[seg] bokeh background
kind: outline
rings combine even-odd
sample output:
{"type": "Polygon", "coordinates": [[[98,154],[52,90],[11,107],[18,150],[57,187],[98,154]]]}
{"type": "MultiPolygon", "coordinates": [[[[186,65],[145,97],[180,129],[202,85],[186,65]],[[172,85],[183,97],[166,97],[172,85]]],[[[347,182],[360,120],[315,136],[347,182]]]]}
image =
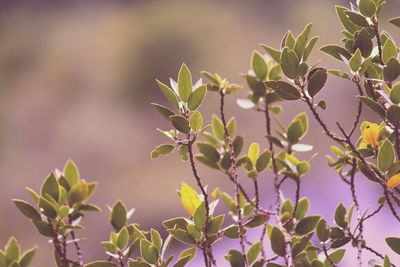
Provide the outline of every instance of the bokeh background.
{"type": "MultiPolygon", "coordinates": [[[[341,42],[340,27],[335,13],[334,4],[348,5],[348,1],[329,0],[184,1],[34,1],[0,1],[0,182],[0,243],[4,244],[10,235],[15,235],[25,248],[35,244],[41,245],[33,266],[53,266],[52,256],[46,239],[36,234],[33,227],[16,209],[11,202],[12,198],[30,199],[24,188],[28,186],[38,190],[44,177],[55,168],[62,168],[68,158],[74,159],[86,180],[99,182],[98,190],[92,200],[104,209],[102,213],[89,215],[86,219],[88,229],[77,234],[89,240],[83,242],[86,260],[106,257],[99,242],[107,239],[111,228],[107,222],[108,214],[106,206],[119,199],[137,210],[131,220],[140,223],[143,227],[161,229],[160,221],[184,214],[176,193],[182,181],[194,184],[189,167],[176,156],[150,161],[150,151],[165,139],[154,129],[170,127],[149,104],[153,102],[166,103],[155,83],[156,78],[167,83],[169,77],[176,77],[180,64],[186,61],[197,79],[201,70],[221,73],[232,82],[244,83],[239,74],[248,70],[252,51],[262,42],[277,46],[288,28],[298,34],[307,22],[314,21],[313,34],[321,36],[318,45],[341,42]]],[[[321,129],[311,119],[311,129],[304,142],[313,144],[318,157],[314,159],[310,173],[304,179],[302,194],[310,197],[312,203],[311,212],[323,214],[331,223],[334,208],[341,200],[347,205],[351,204],[349,190],[327,165],[325,155],[329,152],[330,140],[322,134],[321,129]]],[[[337,120],[349,127],[356,107],[355,89],[350,83],[331,77],[328,86],[321,96],[329,100],[327,110],[322,115],[333,128],[337,120]]],[[[235,104],[235,97],[229,97],[226,113],[238,119],[238,132],[246,136],[247,144],[256,140],[265,146],[263,115],[240,109],[235,104]]],[[[383,240],[388,234],[400,236],[400,230],[385,208],[382,216],[368,222],[366,237],[374,247],[391,255],[383,240]]],[[[362,206],[375,208],[380,189],[361,176],[356,178],[362,206]]],[[[200,174],[211,187],[218,186],[230,192],[231,188],[225,177],[200,165],[200,174]]],[[[272,176],[266,175],[260,178],[262,185],[262,204],[272,203],[272,176]]],[[[284,122],[289,122],[296,113],[305,110],[305,105],[290,103],[282,114],[284,122]]],[[[400,1],[389,0],[383,19],[400,15],[400,1]]],[[[324,55],[314,52],[310,61],[322,60],[322,65],[329,67],[344,67],[324,55]]],[[[217,98],[210,93],[203,109],[208,116],[217,111],[217,98]]],[[[222,257],[227,250],[227,243],[222,243],[216,248],[222,266],[227,266],[222,257]]],[[[383,22],[385,28],[399,40],[399,30],[383,22]]],[[[284,187],[286,196],[293,196],[291,184],[284,187]]],[[[375,120],[374,114],[366,112],[363,119],[375,120]]],[[[339,266],[355,266],[351,258],[339,266]]],[[[400,263],[399,257],[393,256],[393,263],[400,263]]],[[[201,258],[191,265],[201,266],[201,258]]],[[[245,91],[236,96],[244,97],[245,91]]],[[[312,156],[309,152],[304,158],[312,156]]],[[[249,183],[242,177],[243,183],[249,183]]]]}

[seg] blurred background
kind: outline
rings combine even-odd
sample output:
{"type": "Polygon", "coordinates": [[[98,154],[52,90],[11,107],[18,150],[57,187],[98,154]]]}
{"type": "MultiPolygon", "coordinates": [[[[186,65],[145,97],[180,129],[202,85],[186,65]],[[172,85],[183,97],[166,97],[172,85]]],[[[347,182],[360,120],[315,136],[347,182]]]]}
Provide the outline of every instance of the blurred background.
{"type": "MultiPolygon", "coordinates": [[[[147,228],[162,229],[160,221],[185,214],[176,193],[182,180],[194,185],[189,166],[175,156],[150,161],[150,150],[165,140],[155,128],[169,129],[169,124],[150,106],[150,102],[166,103],[155,82],[156,77],[166,83],[169,77],[175,78],[182,62],[187,63],[197,81],[201,69],[220,73],[231,81],[245,84],[239,74],[248,70],[252,51],[264,43],[277,47],[287,29],[292,29],[297,35],[309,21],[315,21],[312,34],[321,36],[317,47],[330,43],[341,43],[340,26],[335,13],[334,4],[349,5],[348,1],[330,0],[179,1],[31,1],[0,1],[0,176],[2,189],[0,196],[0,244],[4,245],[10,235],[15,235],[25,249],[35,244],[41,245],[33,266],[52,266],[53,262],[49,244],[17,210],[11,202],[12,197],[30,200],[25,190],[26,185],[38,191],[42,180],[55,168],[62,168],[67,159],[75,160],[85,180],[100,182],[92,201],[102,207],[103,212],[86,217],[87,230],[78,233],[79,237],[89,238],[82,243],[86,260],[106,257],[99,242],[107,239],[111,228],[107,221],[108,213],[106,206],[119,199],[137,210],[131,220],[147,228]]],[[[327,165],[325,155],[329,153],[330,140],[322,134],[320,127],[311,119],[311,128],[305,142],[314,145],[318,157],[314,159],[310,173],[304,177],[302,193],[311,199],[311,213],[321,213],[332,223],[333,211],[339,201],[351,206],[350,191],[327,165]]],[[[341,121],[349,128],[356,108],[355,88],[349,83],[330,76],[327,89],[320,96],[329,100],[327,110],[321,114],[333,129],[336,121],[341,121]]],[[[239,133],[246,135],[247,144],[257,140],[266,147],[262,114],[239,109],[234,100],[245,95],[247,89],[228,99],[227,114],[237,117],[239,133]]],[[[381,216],[368,222],[366,237],[374,247],[385,253],[389,252],[383,238],[390,234],[400,236],[400,230],[385,208],[381,216]]],[[[381,189],[362,177],[357,177],[358,190],[363,208],[375,209],[381,189]]],[[[225,177],[199,164],[200,174],[211,188],[218,186],[229,192],[233,191],[225,177]]],[[[272,203],[272,176],[261,177],[263,206],[272,203]]],[[[300,103],[287,105],[282,115],[285,122],[289,122],[295,114],[307,108],[300,103]]],[[[400,15],[400,1],[388,1],[383,20],[400,15]]],[[[311,62],[322,58],[322,65],[329,67],[344,67],[327,56],[314,52],[311,56],[311,62]]],[[[203,110],[208,116],[217,111],[217,97],[210,93],[203,110]]],[[[222,267],[227,265],[222,256],[227,252],[227,243],[222,243],[216,248],[222,267]]],[[[384,27],[395,36],[399,36],[399,30],[383,22],[384,27]]],[[[340,266],[353,266],[354,260],[348,257],[340,266]]],[[[293,188],[290,182],[285,188],[285,194],[290,197],[293,188]]],[[[364,119],[376,120],[372,113],[364,112],[364,119]]],[[[242,176],[242,182],[252,189],[246,177],[242,176]]],[[[200,257],[192,266],[202,266],[200,257]]],[[[309,158],[313,153],[306,153],[300,157],[309,158]]],[[[391,261],[399,263],[395,256],[391,261]]],[[[352,249],[347,254],[355,255],[352,249]]]]}

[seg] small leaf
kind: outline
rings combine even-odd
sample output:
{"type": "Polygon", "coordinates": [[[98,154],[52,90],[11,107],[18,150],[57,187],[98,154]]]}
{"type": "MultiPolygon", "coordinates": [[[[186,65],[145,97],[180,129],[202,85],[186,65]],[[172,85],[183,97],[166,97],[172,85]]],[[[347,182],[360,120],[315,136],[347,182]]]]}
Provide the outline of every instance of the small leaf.
{"type": "Polygon", "coordinates": [[[365,17],[357,13],[349,11],[347,11],[346,14],[349,18],[351,22],[352,22],[356,25],[360,27],[369,27],[369,23],[368,22],[365,18],[365,17]]]}
{"type": "Polygon", "coordinates": [[[212,118],[212,129],[215,136],[220,140],[224,140],[225,138],[225,132],[224,127],[222,122],[217,116],[213,115],[212,118]]]}
{"type": "Polygon", "coordinates": [[[156,264],[158,260],[159,256],[159,254],[157,250],[152,243],[145,239],[142,239],[140,242],[140,251],[142,256],[147,263],[152,264],[156,264]]]}
{"type": "Polygon", "coordinates": [[[191,93],[188,99],[188,108],[193,111],[197,109],[200,106],[204,99],[206,95],[207,90],[207,86],[204,84],[200,86],[191,93]]]}
{"type": "Polygon", "coordinates": [[[257,143],[252,143],[249,148],[248,153],[248,157],[253,165],[254,166],[256,166],[257,160],[259,156],[260,151],[259,144],[257,143]]]}
{"type": "Polygon", "coordinates": [[[263,57],[259,52],[255,51],[254,51],[252,55],[251,64],[254,71],[258,79],[263,80],[265,79],[267,74],[268,68],[266,63],[263,57]]]}
{"type": "Polygon", "coordinates": [[[313,97],[319,92],[320,92],[323,87],[324,87],[327,80],[327,73],[325,69],[318,69],[310,78],[308,82],[308,92],[311,97],[313,97]]]}
{"type": "Polygon", "coordinates": [[[400,17],[395,17],[397,18],[394,18],[390,20],[389,21],[389,22],[398,27],[400,27],[400,17]]]}
{"type": "Polygon", "coordinates": [[[385,116],[385,111],[378,103],[371,99],[365,96],[358,96],[356,97],[372,110],[381,116],[385,116]]]}
{"type": "Polygon", "coordinates": [[[393,145],[388,139],[385,139],[382,144],[379,148],[377,159],[377,165],[379,170],[382,171],[387,171],[394,162],[395,160],[395,154],[394,150],[393,145]]]}
{"type": "Polygon", "coordinates": [[[230,262],[230,266],[233,267],[245,267],[245,261],[244,257],[239,251],[235,250],[229,250],[227,255],[226,256],[227,260],[230,262]]]}
{"type": "Polygon", "coordinates": [[[386,242],[391,249],[396,253],[400,255],[400,238],[394,237],[389,237],[385,239],[386,242]]]}
{"type": "Polygon", "coordinates": [[[254,243],[249,249],[247,253],[247,259],[249,264],[252,264],[258,257],[261,250],[261,241],[254,243]]]}
{"type": "Polygon", "coordinates": [[[193,130],[194,131],[198,131],[202,128],[203,122],[203,118],[200,112],[198,111],[194,111],[190,118],[190,126],[193,130]]]}
{"type": "Polygon", "coordinates": [[[392,57],[394,58],[390,58],[386,64],[386,65],[383,70],[383,74],[385,79],[390,82],[391,82],[397,79],[397,78],[400,74],[400,65],[399,61],[396,58],[392,57]]]}
{"type": "Polygon", "coordinates": [[[396,58],[397,58],[398,50],[396,45],[392,39],[391,41],[390,37],[385,43],[383,47],[382,54],[382,59],[385,64],[387,64],[391,57],[396,58]]]}
{"type": "Polygon", "coordinates": [[[256,168],[257,172],[261,172],[266,169],[268,165],[270,162],[272,155],[270,154],[272,153],[267,150],[265,150],[258,158],[256,162],[256,168]]]}
{"type": "Polygon", "coordinates": [[[181,202],[183,206],[191,217],[192,216],[196,210],[201,204],[202,202],[197,193],[194,189],[187,184],[182,182],[180,194],[181,202]]]}
{"type": "Polygon", "coordinates": [[[328,45],[321,48],[319,49],[323,52],[331,56],[340,61],[343,61],[342,56],[347,59],[350,59],[351,56],[349,52],[345,49],[339,46],[335,45],[328,45]]]}
{"type": "Polygon", "coordinates": [[[286,100],[296,100],[300,99],[301,95],[298,89],[292,85],[286,82],[282,81],[269,81],[265,83],[265,84],[271,88],[282,98],[286,100]]]}
{"type": "Polygon", "coordinates": [[[88,264],[84,265],[84,267],[113,267],[118,266],[114,263],[109,261],[103,261],[99,260],[101,261],[95,261],[88,264]]]}
{"type": "Polygon", "coordinates": [[[285,48],[282,52],[280,60],[280,63],[282,70],[286,76],[290,79],[295,79],[298,75],[297,71],[299,63],[299,59],[294,51],[288,48],[285,48]]]}
{"type": "Polygon", "coordinates": [[[356,72],[360,69],[362,61],[362,55],[360,50],[358,48],[351,58],[349,62],[350,69],[354,72],[356,72]]]}
{"type": "Polygon", "coordinates": [[[160,155],[164,155],[164,156],[168,155],[173,152],[175,147],[172,145],[166,144],[162,144],[155,148],[151,153],[151,158],[153,159],[159,157],[160,155]]]}
{"type": "Polygon", "coordinates": [[[280,51],[263,44],[261,46],[265,49],[268,54],[277,62],[279,62],[280,61],[281,53],[280,51]]]}
{"type": "Polygon", "coordinates": [[[322,242],[326,242],[329,238],[329,234],[330,234],[329,228],[328,228],[325,220],[321,218],[316,227],[316,231],[318,239],[322,242]]]}
{"type": "Polygon", "coordinates": [[[363,15],[367,17],[373,17],[376,13],[376,7],[375,3],[371,0],[360,0],[359,5],[359,9],[362,15],[363,15]]]}
{"type": "Polygon", "coordinates": [[[78,169],[76,165],[72,160],[68,160],[64,167],[63,173],[65,178],[67,181],[69,186],[72,187],[77,183],[80,178],[79,170],[78,169]]]}
{"type": "Polygon", "coordinates": [[[389,107],[386,112],[388,120],[396,126],[399,125],[400,121],[400,107],[396,105],[393,105],[389,107]]]}
{"type": "Polygon", "coordinates": [[[282,257],[283,257],[286,255],[285,244],[285,239],[284,235],[281,230],[274,226],[272,229],[271,234],[271,247],[274,252],[278,255],[282,257]]]}
{"type": "Polygon", "coordinates": [[[5,255],[7,258],[9,262],[16,261],[19,259],[21,251],[20,247],[17,241],[14,237],[11,237],[8,242],[5,248],[5,255]]]}
{"type": "Polygon", "coordinates": [[[300,235],[305,235],[313,231],[321,217],[319,216],[308,216],[310,217],[306,217],[300,220],[296,226],[295,231],[295,232],[300,235]]]}
{"type": "Polygon", "coordinates": [[[14,199],[13,201],[17,207],[24,215],[30,219],[35,220],[41,220],[41,217],[39,213],[33,206],[26,202],[22,200],[14,199]]]}
{"type": "Polygon", "coordinates": [[[187,102],[191,93],[192,93],[192,77],[190,72],[186,65],[187,64],[182,64],[178,76],[178,91],[181,98],[184,102],[187,102]]]}
{"type": "Polygon", "coordinates": [[[179,103],[176,95],[170,87],[169,89],[169,87],[158,80],[156,80],[159,87],[164,95],[171,104],[177,109],[179,109],[179,103]]]}
{"type": "Polygon", "coordinates": [[[41,195],[44,196],[47,194],[57,201],[59,200],[60,192],[59,184],[57,179],[54,173],[50,173],[48,177],[45,180],[41,188],[41,195]]]}
{"type": "Polygon", "coordinates": [[[170,117],[171,119],[172,124],[179,132],[184,133],[186,134],[190,132],[191,128],[190,127],[189,122],[184,116],[178,115],[174,115],[170,117]]]}
{"type": "Polygon", "coordinates": [[[129,233],[126,227],[123,227],[119,233],[118,234],[117,242],[118,248],[122,249],[121,250],[125,249],[128,243],[129,239],[129,233]]]}
{"type": "Polygon", "coordinates": [[[334,215],[335,222],[337,225],[343,228],[345,228],[347,227],[347,223],[345,219],[346,213],[347,213],[346,209],[342,203],[340,203],[337,207],[335,211],[335,217],[334,215]]]}
{"type": "Polygon", "coordinates": [[[28,250],[25,252],[24,252],[19,261],[19,263],[20,267],[28,267],[32,261],[37,249],[37,247],[33,247],[33,248],[28,250]]]}
{"type": "Polygon", "coordinates": [[[113,205],[110,217],[110,222],[116,231],[120,231],[127,223],[128,218],[127,217],[127,212],[128,212],[126,207],[120,200],[113,205]]]}
{"type": "Polygon", "coordinates": [[[155,107],[160,114],[166,119],[169,121],[171,120],[170,117],[170,116],[175,115],[175,113],[166,107],[163,106],[155,103],[151,103],[151,105],[155,107]]]}

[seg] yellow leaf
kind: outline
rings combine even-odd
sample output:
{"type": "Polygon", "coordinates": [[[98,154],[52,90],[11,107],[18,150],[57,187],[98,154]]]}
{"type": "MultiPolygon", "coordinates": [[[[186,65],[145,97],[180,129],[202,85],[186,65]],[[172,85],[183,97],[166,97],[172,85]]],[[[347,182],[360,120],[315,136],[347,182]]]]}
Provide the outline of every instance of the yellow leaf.
{"type": "Polygon", "coordinates": [[[200,206],[201,202],[202,202],[196,191],[186,183],[182,183],[181,188],[180,196],[181,198],[181,202],[183,206],[191,217],[194,213],[198,206],[200,206]]]}
{"type": "Polygon", "coordinates": [[[378,125],[374,123],[364,122],[363,124],[362,135],[362,139],[364,143],[373,146],[371,147],[375,147],[378,145],[379,141],[378,139],[379,135],[379,127],[378,125]]]}
{"type": "Polygon", "coordinates": [[[400,185],[400,173],[397,174],[393,176],[389,179],[388,178],[387,184],[389,188],[393,189],[400,185]]]}

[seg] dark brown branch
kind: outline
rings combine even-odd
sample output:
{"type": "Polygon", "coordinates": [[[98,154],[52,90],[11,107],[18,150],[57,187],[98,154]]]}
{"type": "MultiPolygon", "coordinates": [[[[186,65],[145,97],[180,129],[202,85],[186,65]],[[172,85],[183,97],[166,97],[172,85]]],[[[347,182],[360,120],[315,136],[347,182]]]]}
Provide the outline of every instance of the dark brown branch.
{"type": "MultiPolygon", "coordinates": [[[[223,124],[225,135],[226,140],[228,145],[228,149],[230,154],[231,168],[232,175],[234,183],[234,189],[236,197],[237,222],[238,226],[238,235],[239,233],[241,251],[245,259],[246,267],[247,265],[246,252],[244,235],[243,233],[242,214],[240,206],[240,192],[238,184],[237,164],[236,159],[235,153],[232,140],[227,127],[227,122],[225,117],[224,108],[224,104],[225,94],[222,88],[220,91],[220,116],[223,124]]],[[[256,178],[254,182],[257,182],[256,178]]],[[[259,197],[256,195],[256,199],[259,197]]]]}
{"type": "MultiPolygon", "coordinates": [[[[206,267],[210,267],[215,261],[213,258],[213,254],[211,245],[210,244],[208,233],[208,226],[210,211],[208,196],[208,195],[203,184],[202,185],[201,179],[198,174],[194,160],[193,145],[196,139],[194,137],[188,144],[188,150],[190,163],[193,175],[194,175],[196,181],[199,188],[200,189],[204,199],[205,207],[206,211],[204,231],[204,236],[206,244],[205,253],[203,253],[206,266],[206,267]]],[[[190,139],[190,136],[188,136],[188,139],[190,139]]]]}
{"type": "MultiPolygon", "coordinates": [[[[358,102],[358,107],[357,114],[355,120],[353,124],[353,126],[348,135],[351,137],[355,130],[357,128],[360,121],[361,116],[362,112],[362,107],[363,105],[361,101],[359,99],[358,102]]],[[[358,92],[360,96],[362,96],[364,95],[363,92],[360,82],[360,78],[358,77],[354,77],[353,80],[357,87],[358,92]]]]}
{"type": "Polygon", "coordinates": [[[311,100],[306,94],[303,88],[302,93],[303,91],[303,96],[313,115],[316,120],[320,125],[323,129],[326,134],[332,139],[337,142],[343,142],[346,140],[344,139],[339,137],[330,130],[329,130],[327,126],[320,116],[316,110],[316,108],[313,104],[311,100]]]}

